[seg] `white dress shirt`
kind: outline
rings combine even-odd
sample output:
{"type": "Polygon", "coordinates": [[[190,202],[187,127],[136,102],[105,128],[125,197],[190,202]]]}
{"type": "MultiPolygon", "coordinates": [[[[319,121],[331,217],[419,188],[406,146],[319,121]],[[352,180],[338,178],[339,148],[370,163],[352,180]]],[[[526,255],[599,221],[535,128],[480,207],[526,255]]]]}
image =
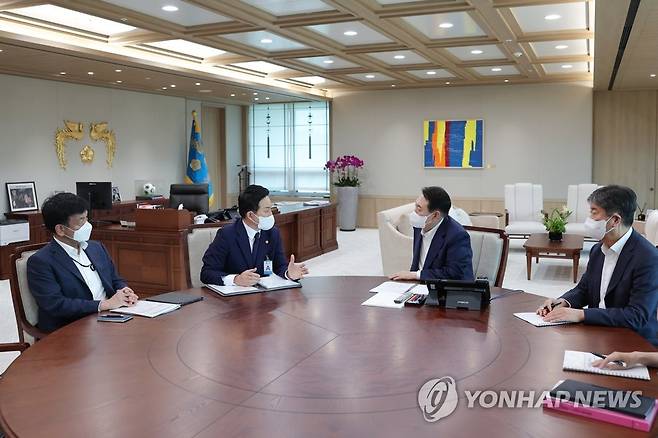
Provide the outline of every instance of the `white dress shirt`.
{"type": "Polygon", "coordinates": [[[80,245],[80,250],[56,239],[54,239],[64,250],[70,258],[78,262],[79,263],[73,262],[77,268],[92,294],[93,300],[103,301],[107,298],[105,290],[100,277],[96,270],[92,270],[90,265],[92,264],[84,250],[88,246],[87,242],[82,242],[80,245]]]}
{"type": "Polygon", "coordinates": [[[601,250],[604,255],[604,261],[601,274],[600,295],[600,299],[599,308],[606,309],[605,298],[609,284],[620,254],[631,234],[633,229],[629,227],[629,230],[614,244],[609,248],[604,244],[601,245],[601,250]]]}
{"type": "Polygon", "coordinates": [[[416,272],[416,278],[420,280],[420,274],[422,270],[432,241],[437,231],[443,220],[443,217],[436,225],[426,232],[421,229],[421,245],[420,252],[418,269],[416,272]]]}
{"type": "MultiPolygon", "coordinates": [[[[260,231],[255,230],[249,226],[243,221],[241,221],[247,233],[250,249],[253,253],[253,247],[255,240],[256,236],[260,231]]],[[[234,279],[239,274],[231,274],[223,277],[222,276],[222,280],[225,286],[235,286],[234,279]]]]}

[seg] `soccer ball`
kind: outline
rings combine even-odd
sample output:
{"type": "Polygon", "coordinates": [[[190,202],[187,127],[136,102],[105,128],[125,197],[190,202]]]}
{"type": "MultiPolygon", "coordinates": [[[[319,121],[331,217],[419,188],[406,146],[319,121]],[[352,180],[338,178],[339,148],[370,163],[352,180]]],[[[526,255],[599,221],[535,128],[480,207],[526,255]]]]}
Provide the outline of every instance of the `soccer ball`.
{"type": "Polygon", "coordinates": [[[145,183],[143,187],[143,191],[145,195],[151,195],[155,194],[156,188],[152,183],[145,183]]]}

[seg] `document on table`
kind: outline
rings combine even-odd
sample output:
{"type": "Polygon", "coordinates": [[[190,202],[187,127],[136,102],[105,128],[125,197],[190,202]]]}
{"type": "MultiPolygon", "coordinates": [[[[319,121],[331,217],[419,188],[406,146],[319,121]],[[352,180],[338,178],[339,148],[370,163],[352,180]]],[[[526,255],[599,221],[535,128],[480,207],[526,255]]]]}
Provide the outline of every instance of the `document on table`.
{"type": "Polygon", "coordinates": [[[399,282],[391,281],[387,281],[383,283],[370,290],[371,293],[379,293],[383,292],[392,293],[396,293],[400,295],[406,292],[415,287],[418,283],[399,282]]]}
{"type": "Polygon", "coordinates": [[[233,285],[233,286],[216,285],[206,284],[205,286],[215,292],[223,296],[229,296],[261,292],[264,290],[254,287],[246,287],[233,285]]]}
{"type": "Polygon", "coordinates": [[[111,312],[134,315],[152,318],[174,311],[180,308],[181,306],[177,304],[173,304],[139,300],[134,306],[128,307],[123,307],[111,310],[111,312]]]}
{"type": "Polygon", "coordinates": [[[570,371],[576,371],[613,376],[631,378],[643,380],[650,380],[649,372],[647,367],[642,365],[626,369],[619,370],[604,368],[598,368],[591,365],[595,360],[601,359],[590,352],[585,352],[566,350],[564,354],[563,366],[563,370],[570,371]]]}
{"type": "Polygon", "coordinates": [[[527,322],[537,327],[551,326],[568,324],[572,324],[575,322],[566,321],[548,322],[544,321],[542,317],[538,315],[534,312],[525,312],[523,313],[514,313],[514,316],[527,322]]]}
{"type": "Polygon", "coordinates": [[[367,300],[362,303],[362,305],[367,306],[381,307],[390,308],[400,308],[404,307],[404,303],[395,303],[394,299],[405,292],[389,291],[384,292],[379,292],[372,296],[367,300]]]}
{"type": "Polygon", "coordinates": [[[292,288],[297,288],[302,287],[300,283],[281,277],[275,274],[270,275],[261,277],[258,282],[258,285],[268,290],[272,290],[292,288]]]}

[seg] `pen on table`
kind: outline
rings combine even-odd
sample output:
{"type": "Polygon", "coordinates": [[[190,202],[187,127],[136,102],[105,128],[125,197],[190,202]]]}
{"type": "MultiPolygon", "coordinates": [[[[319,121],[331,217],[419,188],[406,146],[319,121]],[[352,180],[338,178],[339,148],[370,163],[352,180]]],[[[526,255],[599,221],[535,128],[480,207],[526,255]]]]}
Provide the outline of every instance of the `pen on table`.
{"type": "MultiPolygon", "coordinates": [[[[606,359],[607,357],[608,356],[599,353],[593,352],[589,352],[593,355],[600,358],[601,359],[606,359]]],[[[623,367],[627,366],[626,365],[623,361],[620,360],[616,360],[616,361],[609,362],[623,367]]]]}

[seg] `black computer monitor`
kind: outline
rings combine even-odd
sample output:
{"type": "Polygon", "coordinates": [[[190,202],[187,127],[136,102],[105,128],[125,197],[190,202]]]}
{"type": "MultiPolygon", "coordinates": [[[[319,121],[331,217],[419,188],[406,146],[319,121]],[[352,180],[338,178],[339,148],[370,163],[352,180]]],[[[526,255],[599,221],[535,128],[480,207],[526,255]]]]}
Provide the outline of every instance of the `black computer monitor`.
{"type": "Polygon", "coordinates": [[[76,182],[76,189],[77,195],[87,200],[91,209],[88,213],[88,216],[91,217],[91,210],[110,210],[112,207],[112,182],[76,182]]]}
{"type": "Polygon", "coordinates": [[[170,189],[170,195],[169,204],[170,208],[176,208],[181,204],[189,211],[193,211],[199,214],[204,214],[209,212],[209,184],[204,183],[202,184],[171,184],[170,189]]]}

